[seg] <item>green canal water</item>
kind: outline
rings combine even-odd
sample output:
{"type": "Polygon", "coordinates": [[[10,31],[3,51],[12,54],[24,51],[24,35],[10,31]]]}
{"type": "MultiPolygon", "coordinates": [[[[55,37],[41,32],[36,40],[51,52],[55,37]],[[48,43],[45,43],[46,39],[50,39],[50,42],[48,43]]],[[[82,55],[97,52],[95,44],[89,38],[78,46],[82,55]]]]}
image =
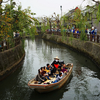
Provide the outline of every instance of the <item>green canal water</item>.
{"type": "Polygon", "coordinates": [[[30,39],[26,39],[25,42],[25,58],[23,62],[23,65],[19,68],[17,70],[4,80],[0,82],[0,100],[100,100],[100,71],[93,62],[84,56],[77,52],[73,51],[68,48],[61,45],[56,44],[48,42],[38,38],[37,38],[33,41],[30,39]],[[37,73],[37,71],[40,67],[44,66],[48,63],[50,63],[51,64],[54,59],[55,56],[58,56],[60,59],[65,61],[65,63],[73,63],[73,71],[72,75],[73,75],[69,83],[67,85],[67,83],[60,89],[49,93],[41,94],[34,90],[35,89],[30,89],[27,84],[28,84],[28,81],[35,77],[37,73]]]}

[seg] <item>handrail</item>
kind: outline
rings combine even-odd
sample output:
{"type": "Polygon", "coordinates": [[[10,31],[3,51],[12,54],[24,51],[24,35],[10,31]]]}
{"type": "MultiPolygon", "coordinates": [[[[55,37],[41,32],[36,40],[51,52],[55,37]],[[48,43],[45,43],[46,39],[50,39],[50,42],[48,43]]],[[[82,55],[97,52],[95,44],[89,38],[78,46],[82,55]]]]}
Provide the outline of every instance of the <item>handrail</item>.
{"type": "Polygon", "coordinates": [[[12,41],[11,42],[5,41],[1,41],[0,44],[0,52],[2,52],[16,46],[20,44],[20,38],[21,40],[20,35],[19,37],[12,39],[12,41]],[[13,42],[13,45],[10,43],[13,42]]]}
{"type": "MultiPolygon", "coordinates": [[[[69,37],[73,36],[73,38],[78,38],[79,40],[81,32],[79,35],[79,33],[75,33],[63,32],[63,34],[62,34],[60,33],[62,32],[58,32],[54,31],[56,32],[51,31],[50,33],[50,31],[45,33],[50,34],[51,34],[63,36],[64,33],[64,36],[65,34],[68,38],[69,37]],[[71,34],[72,34],[72,35],[71,36],[71,34]]],[[[100,35],[91,34],[87,34],[87,41],[92,41],[93,42],[100,43],[100,35]]]]}

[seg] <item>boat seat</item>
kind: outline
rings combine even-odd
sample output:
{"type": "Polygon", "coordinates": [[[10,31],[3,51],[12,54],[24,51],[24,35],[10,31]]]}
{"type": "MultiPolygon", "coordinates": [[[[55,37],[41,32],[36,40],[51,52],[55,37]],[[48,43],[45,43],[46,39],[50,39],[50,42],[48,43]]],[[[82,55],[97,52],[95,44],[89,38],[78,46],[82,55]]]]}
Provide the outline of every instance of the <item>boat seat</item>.
{"type": "Polygon", "coordinates": [[[53,83],[52,82],[52,81],[56,80],[56,76],[55,78],[49,78],[52,80],[47,80],[41,84],[53,83]]]}

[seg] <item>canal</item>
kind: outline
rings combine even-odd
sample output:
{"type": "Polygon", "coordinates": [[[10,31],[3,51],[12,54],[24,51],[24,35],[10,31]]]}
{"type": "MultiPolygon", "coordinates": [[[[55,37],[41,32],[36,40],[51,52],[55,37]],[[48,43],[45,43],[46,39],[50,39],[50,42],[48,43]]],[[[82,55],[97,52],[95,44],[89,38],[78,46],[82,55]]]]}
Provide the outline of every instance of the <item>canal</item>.
{"type": "Polygon", "coordinates": [[[93,62],[84,56],[77,52],[73,51],[68,48],[61,45],[56,44],[48,42],[38,38],[34,39],[36,40],[26,39],[25,42],[25,58],[23,62],[23,65],[19,68],[17,70],[4,80],[0,82],[0,100],[100,100],[100,71],[93,62]],[[29,80],[35,77],[37,73],[37,71],[40,67],[44,66],[48,63],[50,63],[51,64],[54,59],[55,56],[58,56],[60,59],[65,61],[65,63],[73,63],[73,75],[69,83],[64,85],[61,89],[49,93],[43,94],[41,94],[37,92],[33,89],[33,90],[29,88],[27,84],[29,80]]]}

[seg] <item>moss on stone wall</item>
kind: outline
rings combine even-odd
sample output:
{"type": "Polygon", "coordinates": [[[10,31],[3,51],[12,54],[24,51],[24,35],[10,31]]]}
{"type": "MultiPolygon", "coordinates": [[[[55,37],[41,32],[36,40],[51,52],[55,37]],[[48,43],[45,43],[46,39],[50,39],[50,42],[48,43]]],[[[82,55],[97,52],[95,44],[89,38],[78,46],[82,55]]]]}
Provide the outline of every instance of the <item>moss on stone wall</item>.
{"type": "Polygon", "coordinates": [[[87,55],[95,62],[96,62],[97,65],[100,66],[100,45],[96,43],[88,41],[84,41],[74,38],[70,40],[70,37],[67,37],[65,41],[62,40],[62,36],[57,36],[55,35],[53,36],[49,34],[44,34],[42,38],[50,41],[54,41],[53,40],[57,42],[58,43],[62,43],[75,49],[87,55]]]}
{"type": "Polygon", "coordinates": [[[21,43],[15,47],[10,49],[3,52],[0,52],[0,75],[3,75],[6,71],[12,69],[10,68],[14,67],[15,64],[20,61],[20,58],[21,60],[24,54],[24,51],[22,47],[22,43],[21,43]]]}

